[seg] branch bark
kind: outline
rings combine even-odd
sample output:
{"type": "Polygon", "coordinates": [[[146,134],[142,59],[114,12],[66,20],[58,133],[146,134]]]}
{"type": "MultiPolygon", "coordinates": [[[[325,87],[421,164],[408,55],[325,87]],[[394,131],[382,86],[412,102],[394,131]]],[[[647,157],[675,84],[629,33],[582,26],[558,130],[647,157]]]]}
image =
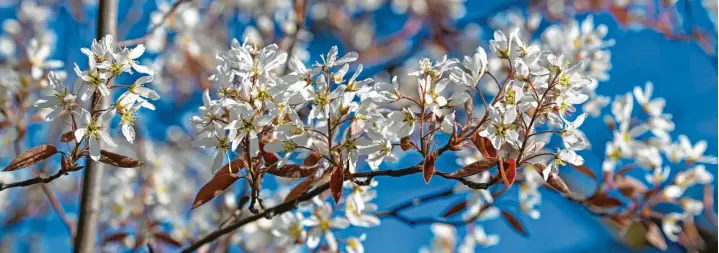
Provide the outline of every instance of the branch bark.
{"type": "Polygon", "coordinates": [[[56,173],[52,175],[47,177],[39,176],[29,179],[22,181],[4,184],[0,182],[0,191],[10,188],[19,187],[24,187],[36,184],[41,184],[39,183],[45,184],[50,182],[62,176],[65,173],[61,170],[56,173]]]}
{"type": "MultiPolygon", "coordinates": [[[[101,184],[104,169],[102,164],[87,158],[87,165],[84,171],[83,185],[80,203],[80,213],[78,219],[77,234],[74,241],[74,253],[91,253],[95,251],[96,238],[98,234],[98,221],[100,208],[101,184]]],[[[106,35],[110,35],[115,36],[116,32],[118,0],[100,0],[99,5],[97,32],[96,38],[99,40],[106,35]]],[[[100,101],[99,105],[103,108],[108,108],[110,100],[104,99],[96,92],[93,97],[91,105],[95,105],[98,99],[100,101]]]]}

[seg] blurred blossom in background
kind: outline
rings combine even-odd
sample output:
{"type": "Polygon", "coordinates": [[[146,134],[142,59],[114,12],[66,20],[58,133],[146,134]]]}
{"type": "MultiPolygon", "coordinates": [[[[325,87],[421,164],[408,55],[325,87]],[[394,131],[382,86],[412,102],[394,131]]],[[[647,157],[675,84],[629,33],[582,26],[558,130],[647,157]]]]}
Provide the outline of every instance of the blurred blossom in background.
{"type": "MultiPolygon", "coordinates": [[[[253,221],[198,252],[330,252],[335,248],[341,252],[716,252],[717,101],[717,0],[522,0],[119,0],[116,36],[95,43],[100,0],[0,0],[0,136],[1,164],[10,166],[18,153],[46,143],[64,152],[24,169],[0,172],[0,252],[67,252],[73,249],[73,236],[79,213],[84,170],[64,164],[81,129],[104,149],[144,163],[134,168],[107,167],[102,178],[97,249],[103,252],[176,252],[191,245],[213,231],[252,215],[248,196],[263,196],[256,208],[281,205],[303,179],[268,174],[259,189],[240,179],[205,204],[197,207],[198,193],[229,161],[239,157],[235,146],[247,144],[267,162],[266,152],[285,164],[307,164],[311,156],[320,175],[329,165],[322,155],[297,149],[298,143],[312,141],[278,123],[283,120],[305,127],[326,128],[310,122],[342,109],[353,110],[355,121],[342,132],[390,121],[380,135],[393,138],[372,139],[373,151],[347,149],[350,173],[407,168],[425,160],[419,152],[403,151],[408,144],[400,133],[417,136],[412,100],[433,101],[424,113],[438,119],[433,142],[449,142],[455,124],[494,113],[482,104],[474,89],[488,98],[503,97],[491,128],[478,131],[490,149],[516,158],[520,139],[514,148],[502,148],[502,142],[511,143],[511,127],[503,128],[507,108],[521,111],[515,122],[527,122],[522,111],[535,112],[529,80],[553,73],[552,66],[574,72],[557,79],[573,89],[572,96],[558,96],[550,113],[539,121],[559,128],[555,135],[537,135],[536,153],[550,153],[515,169],[517,180],[511,188],[472,189],[463,183],[436,176],[427,184],[419,174],[400,177],[375,177],[366,186],[344,181],[342,200],[337,205],[328,192],[299,204],[296,210],[253,221]],[[300,108],[292,115],[269,119],[239,113],[255,101],[235,105],[243,96],[293,100],[301,98],[314,106],[300,108]],[[118,87],[108,90],[113,109],[87,112],[87,123],[74,102],[88,108],[94,88],[84,96],[81,88],[109,79],[118,87]],[[321,86],[317,72],[326,83],[343,83],[342,94],[303,94],[312,82],[321,86]],[[233,88],[237,79],[254,76],[273,85],[245,90],[233,88]],[[3,189],[2,185],[57,174],[48,184],[3,189]],[[266,126],[276,127],[291,137],[271,136],[277,143],[253,139],[266,126]],[[93,121],[107,115],[109,142],[93,128],[93,121]],[[435,85],[422,96],[429,73],[440,73],[431,80],[446,80],[446,88],[435,85]],[[547,182],[561,176],[572,195],[557,190],[547,182]],[[318,101],[327,97],[349,104],[348,108],[318,101]],[[591,199],[599,185],[615,191],[591,199]],[[401,93],[406,99],[384,104],[373,93],[390,100],[401,93]],[[464,203],[454,216],[441,218],[458,203],[464,203]],[[401,214],[386,212],[408,202],[401,214]],[[424,203],[421,197],[448,191],[424,203]],[[309,82],[303,87],[280,83],[309,82]],[[459,225],[442,223],[472,219],[459,225]],[[434,218],[420,223],[409,218],[434,218]]],[[[451,172],[489,157],[469,140],[466,145],[436,158],[433,164],[438,171],[451,172]]],[[[476,183],[501,182],[497,168],[464,178],[476,183]]],[[[81,166],[94,155],[91,143],[74,165],[81,166]]],[[[285,113],[284,105],[267,108],[268,114],[285,113]]],[[[248,167],[233,161],[229,173],[248,167]]],[[[308,184],[329,183],[329,174],[308,184]]]]}

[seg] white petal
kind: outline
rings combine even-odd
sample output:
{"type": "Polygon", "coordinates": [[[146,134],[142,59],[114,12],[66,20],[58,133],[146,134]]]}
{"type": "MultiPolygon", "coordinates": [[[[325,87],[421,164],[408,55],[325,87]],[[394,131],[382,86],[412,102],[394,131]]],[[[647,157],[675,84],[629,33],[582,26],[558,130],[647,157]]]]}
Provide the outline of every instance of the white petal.
{"type": "Polygon", "coordinates": [[[122,124],[121,128],[123,134],[129,143],[133,143],[135,138],[135,131],[133,127],[131,125],[127,124],[122,124]]]}

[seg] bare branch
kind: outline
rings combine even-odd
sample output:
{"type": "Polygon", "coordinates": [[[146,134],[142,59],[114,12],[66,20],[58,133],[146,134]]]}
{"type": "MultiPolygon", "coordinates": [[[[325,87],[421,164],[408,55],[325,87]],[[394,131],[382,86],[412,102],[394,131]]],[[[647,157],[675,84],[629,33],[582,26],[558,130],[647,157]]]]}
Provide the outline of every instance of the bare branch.
{"type": "MultiPolygon", "coordinates": [[[[293,56],[293,53],[298,41],[298,37],[301,29],[303,29],[307,6],[309,4],[309,0],[295,0],[295,4],[294,8],[295,12],[295,29],[293,33],[288,35],[288,39],[290,39],[290,43],[287,51],[288,57],[286,58],[290,61],[293,56]]],[[[289,65],[290,64],[286,63],[282,74],[288,74],[289,69],[289,65]]]]}
{"type": "Polygon", "coordinates": [[[117,42],[118,46],[123,47],[135,45],[142,43],[150,37],[158,28],[162,26],[165,22],[179,7],[183,2],[186,2],[186,0],[177,0],[171,7],[163,16],[161,20],[157,23],[152,25],[147,33],[141,37],[134,39],[117,42]]]}
{"type": "Polygon", "coordinates": [[[65,173],[61,170],[56,173],[48,177],[38,176],[27,180],[6,184],[0,183],[0,191],[10,188],[19,187],[23,187],[30,186],[36,184],[41,184],[39,183],[45,184],[50,182],[62,176],[65,173]]]}
{"type": "MultiPolygon", "coordinates": [[[[88,253],[95,252],[96,245],[96,240],[98,233],[98,223],[100,211],[100,204],[102,180],[104,165],[87,158],[87,164],[84,173],[82,192],[80,202],[80,210],[78,218],[77,233],[74,242],[74,253],[88,253]]],[[[100,0],[99,5],[99,14],[96,38],[99,40],[108,35],[115,36],[118,16],[118,0],[100,0]]],[[[107,99],[103,99],[97,91],[93,95],[91,112],[95,113],[98,105],[102,108],[107,108],[111,102],[107,99]]]]}

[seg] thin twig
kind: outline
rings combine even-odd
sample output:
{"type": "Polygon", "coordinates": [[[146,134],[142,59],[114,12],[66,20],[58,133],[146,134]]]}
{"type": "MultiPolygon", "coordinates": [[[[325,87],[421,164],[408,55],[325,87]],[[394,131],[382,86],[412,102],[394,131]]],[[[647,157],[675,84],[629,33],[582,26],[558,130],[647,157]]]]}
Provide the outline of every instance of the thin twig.
{"type": "Polygon", "coordinates": [[[452,196],[454,192],[453,187],[448,189],[444,190],[438,192],[423,196],[414,198],[387,211],[381,212],[376,213],[376,216],[380,217],[394,214],[406,209],[417,206],[432,200],[438,199],[443,197],[452,196]]]}
{"type": "Polygon", "coordinates": [[[135,45],[142,43],[150,37],[158,28],[162,26],[167,19],[175,12],[182,3],[188,0],[177,0],[171,7],[168,12],[164,14],[159,23],[153,24],[147,33],[141,37],[134,39],[121,41],[116,44],[121,47],[125,47],[135,45]]]}
{"type": "Polygon", "coordinates": [[[61,170],[54,174],[48,177],[38,176],[27,180],[6,184],[0,183],[0,191],[10,188],[19,187],[24,187],[36,184],[43,183],[43,184],[48,183],[62,176],[65,173],[61,170]]]}
{"type": "Polygon", "coordinates": [[[56,196],[47,184],[41,184],[41,187],[46,196],[51,204],[51,205],[60,218],[61,218],[69,233],[71,238],[74,238],[75,234],[75,228],[74,224],[67,216],[63,208],[58,201],[56,196]]]}
{"type": "MultiPolygon", "coordinates": [[[[294,7],[296,15],[295,26],[295,31],[287,37],[290,39],[290,44],[288,48],[287,55],[287,60],[291,60],[293,53],[298,41],[298,37],[300,32],[304,27],[304,23],[306,12],[307,6],[310,0],[295,0],[295,5],[294,7]]],[[[288,74],[289,68],[289,63],[286,63],[283,72],[284,75],[288,74]]]]}
{"type": "Polygon", "coordinates": [[[714,198],[713,194],[714,192],[713,188],[711,184],[705,184],[704,187],[704,214],[707,219],[710,223],[716,227],[717,225],[717,220],[714,213],[714,198]]]}

